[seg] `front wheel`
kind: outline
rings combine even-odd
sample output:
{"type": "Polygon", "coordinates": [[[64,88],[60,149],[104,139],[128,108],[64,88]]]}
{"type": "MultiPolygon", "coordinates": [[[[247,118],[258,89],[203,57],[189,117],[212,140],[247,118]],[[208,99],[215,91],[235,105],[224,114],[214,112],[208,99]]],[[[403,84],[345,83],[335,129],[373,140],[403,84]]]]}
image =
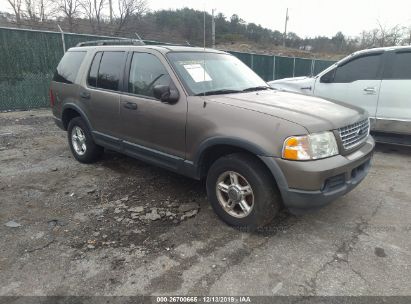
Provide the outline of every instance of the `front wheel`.
{"type": "Polygon", "coordinates": [[[69,145],[73,155],[79,162],[84,163],[90,163],[94,162],[99,159],[103,152],[104,151],[102,147],[95,144],[92,137],[91,133],[86,124],[81,117],[75,117],[69,122],[68,129],[68,139],[69,145]]]}
{"type": "Polygon", "coordinates": [[[255,230],[269,223],[275,216],[280,208],[281,201],[281,197],[278,190],[275,185],[275,181],[267,169],[259,160],[252,156],[240,153],[228,155],[223,157],[214,162],[208,172],[207,179],[207,193],[211,204],[214,210],[221,219],[230,225],[240,228],[245,228],[249,230],[255,230]]]}

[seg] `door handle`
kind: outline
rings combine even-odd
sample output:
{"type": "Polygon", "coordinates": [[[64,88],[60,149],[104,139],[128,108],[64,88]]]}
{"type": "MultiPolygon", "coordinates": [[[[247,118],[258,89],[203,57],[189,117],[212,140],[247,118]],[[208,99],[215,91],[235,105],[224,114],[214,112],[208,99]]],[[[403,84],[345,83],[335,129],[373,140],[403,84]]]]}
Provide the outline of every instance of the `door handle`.
{"type": "Polygon", "coordinates": [[[376,88],[372,87],[368,87],[363,89],[364,91],[365,92],[369,94],[375,94],[376,92],[376,88]]]}
{"type": "Polygon", "coordinates": [[[138,107],[136,103],[130,102],[128,102],[124,104],[123,107],[127,109],[133,110],[137,110],[138,107]]]}
{"type": "Polygon", "coordinates": [[[312,88],[311,86],[308,87],[302,87],[299,89],[304,90],[310,90],[311,92],[312,88]]]}
{"type": "Polygon", "coordinates": [[[80,97],[84,99],[90,99],[91,96],[90,93],[84,91],[80,93],[80,97]]]}

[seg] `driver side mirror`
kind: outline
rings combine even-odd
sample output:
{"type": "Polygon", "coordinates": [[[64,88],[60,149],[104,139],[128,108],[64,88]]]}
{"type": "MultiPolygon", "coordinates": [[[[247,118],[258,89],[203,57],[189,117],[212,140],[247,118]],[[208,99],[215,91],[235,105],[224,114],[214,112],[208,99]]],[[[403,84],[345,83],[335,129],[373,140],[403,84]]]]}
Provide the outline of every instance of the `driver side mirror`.
{"type": "Polygon", "coordinates": [[[331,83],[333,82],[336,69],[337,68],[335,68],[331,70],[325,74],[320,78],[320,82],[323,83],[331,83]]]}
{"type": "Polygon", "coordinates": [[[177,102],[179,99],[179,94],[177,90],[175,89],[170,88],[170,86],[166,85],[155,85],[153,89],[153,94],[155,98],[160,100],[161,102],[168,103],[172,104],[177,102]]]}

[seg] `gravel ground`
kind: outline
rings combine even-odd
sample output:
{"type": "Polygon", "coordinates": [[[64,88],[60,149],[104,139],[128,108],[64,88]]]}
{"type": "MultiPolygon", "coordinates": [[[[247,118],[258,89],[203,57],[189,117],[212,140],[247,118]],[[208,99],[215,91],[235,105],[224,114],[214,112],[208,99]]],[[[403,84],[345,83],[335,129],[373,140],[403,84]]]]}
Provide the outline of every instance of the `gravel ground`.
{"type": "Polygon", "coordinates": [[[286,295],[411,295],[411,149],[378,145],[370,175],[357,189],[317,212],[297,217],[283,211],[271,225],[259,233],[243,233],[227,226],[218,219],[207,202],[204,184],[174,174],[113,152],[107,152],[101,161],[92,165],[84,165],[75,161],[69,152],[65,133],[57,128],[52,121],[48,110],[0,113],[0,295],[286,295]]]}

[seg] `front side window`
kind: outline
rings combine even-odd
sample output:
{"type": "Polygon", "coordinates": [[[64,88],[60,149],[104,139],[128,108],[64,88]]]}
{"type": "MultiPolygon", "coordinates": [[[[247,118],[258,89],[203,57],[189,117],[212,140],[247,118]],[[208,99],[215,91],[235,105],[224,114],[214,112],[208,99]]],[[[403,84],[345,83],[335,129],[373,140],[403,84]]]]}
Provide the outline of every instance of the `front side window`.
{"type": "Polygon", "coordinates": [[[188,52],[170,52],[167,55],[178,75],[186,87],[188,92],[193,95],[227,93],[241,92],[248,89],[257,88],[269,89],[269,86],[254,72],[237,58],[231,55],[220,53],[188,52]]]}
{"type": "Polygon", "coordinates": [[[353,82],[359,80],[374,80],[378,79],[378,72],[382,55],[380,54],[374,54],[357,58],[350,61],[341,66],[337,67],[334,78],[333,83],[346,83],[353,82]]]}
{"type": "Polygon", "coordinates": [[[392,69],[391,67],[391,72],[386,79],[411,79],[411,52],[400,52],[402,53],[397,53],[394,55],[392,69]]]}
{"type": "MultiPolygon", "coordinates": [[[[119,90],[119,84],[121,76],[123,69],[123,65],[125,57],[125,52],[105,51],[102,55],[99,68],[98,69],[96,87],[104,89],[116,91],[119,90]]],[[[94,72],[93,68],[96,68],[92,66],[90,72],[90,76],[94,76],[91,73],[94,72]]],[[[89,77],[90,81],[94,79],[89,77]]]]}
{"type": "Polygon", "coordinates": [[[79,51],[71,51],[65,53],[59,64],[53,77],[53,81],[65,83],[70,84],[74,83],[76,78],[82,62],[86,54],[86,51],[77,52],[79,51]]]}
{"type": "Polygon", "coordinates": [[[170,85],[171,79],[168,73],[163,65],[157,57],[151,54],[145,53],[134,53],[132,59],[130,70],[128,85],[128,92],[139,95],[154,97],[153,92],[154,86],[159,85],[170,85]]]}

